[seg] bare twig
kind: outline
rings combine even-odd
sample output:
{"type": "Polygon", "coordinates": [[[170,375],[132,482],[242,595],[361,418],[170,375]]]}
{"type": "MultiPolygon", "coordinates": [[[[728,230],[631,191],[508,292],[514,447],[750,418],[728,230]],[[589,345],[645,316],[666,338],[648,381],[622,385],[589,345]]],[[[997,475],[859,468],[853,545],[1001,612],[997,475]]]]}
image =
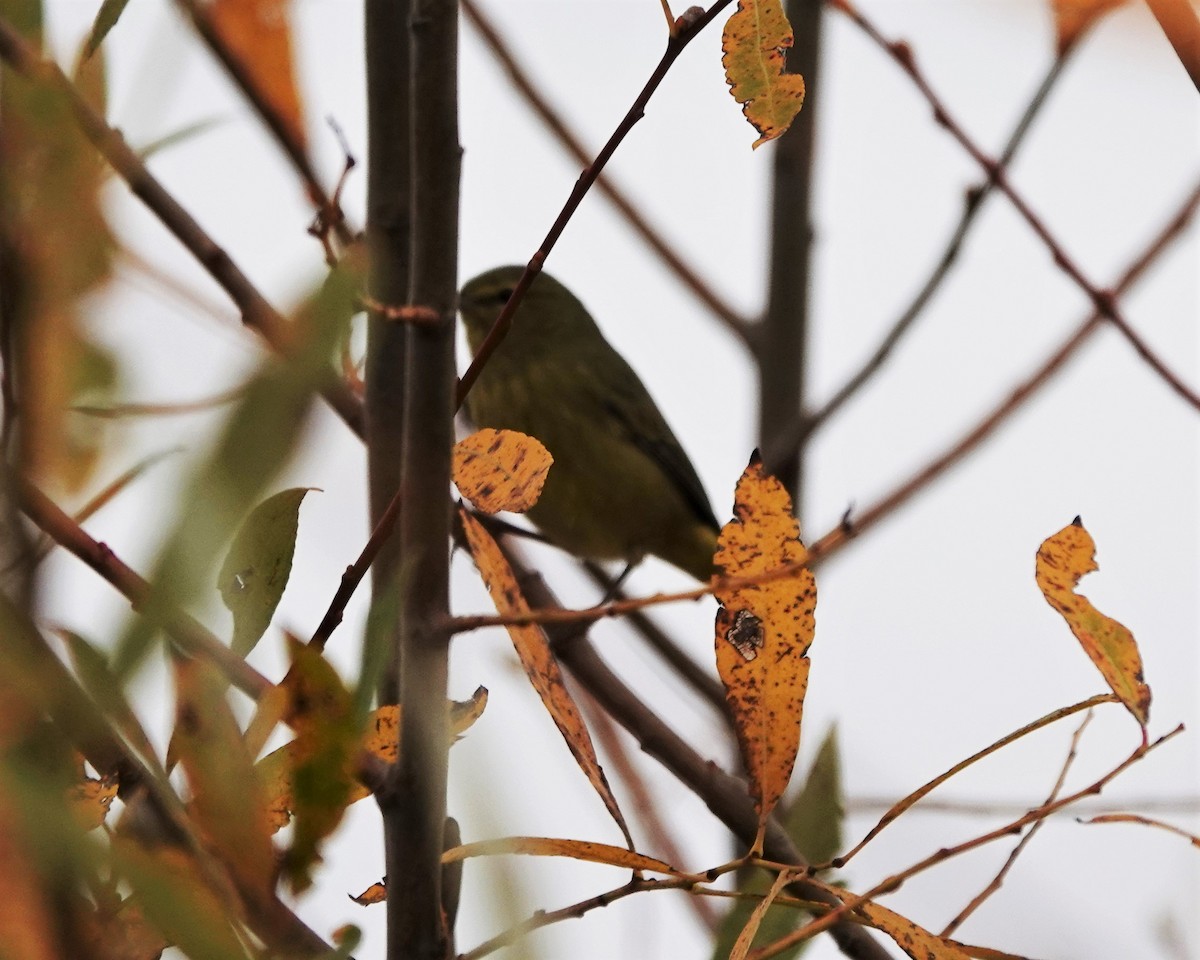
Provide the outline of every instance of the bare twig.
{"type": "MultiPolygon", "coordinates": [[[[799,449],[869,383],[883,367],[948,277],[978,216],[995,187],[995,181],[990,176],[981,184],[971,189],[966,196],[960,218],[942,254],[921,288],[895,321],[871,355],[820,408],[807,415],[798,415],[787,429],[781,433],[779,442],[766,448],[764,459],[768,466],[782,459],[787,452],[799,449]]],[[[1055,59],[1028,103],[997,161],[998,167],[1007,168],[1063,71],[1070,55],[1068,51],[1055,59]]]]}
{"type": "Polygon", "coordinates": [[[955,857],[1000,839],[1019,833],[1023,828],[1073,804],[1086,797],[1100,794],[1108,784],[1131,766],[1182,732],[1185,727],[1181,725],[1153,741],[1141,741],[1131,754],[1095,781],[1082,789],[1036,808],[1000,827],[953,846],[942,848],[920,861],[880,882],[863,894],[852,894],[811,879],[813,885],[825,888],[843,901],[840,906],[820,916],[765,948],[751,953],[750,960],[766,960],[828,928],[848,913],[884,894],[894,892],[915,875],[955,857]]]}
{"type": "MultiPolygon", "coordinates": [[[[243,322],[260,333],[274,349],[286,354],[290,347],[290,324],[267,301],[228,255],[150,172],[120,134],[95,113],[56,64],[40,56],[7,20],[0,18],[0,56],[25,77],[65,97],[82,131],[134,193],[176,237],[226,292],[241,311],[243,322]]],[[[338,414],[358,433],[362,430],[361,404],[345,385],[331,377],[331,382],[322,388],[322,394],[338,414]]]]}
{"type": "Polygon", "coordinates": [[[311,157],[291,126],[264,94],[259,84],[238,55],[234,52],[214,25],[208,12],[195,0],[176,0],[177,5],[191,21],[202,40],[219,62],[281,148],[304,185],[310,200],[317,211],[319,229],[312,231],[319,238],[332,229],[344,247],[353,241],[353,232],[349,228],[335,196],[331,198],[320,184],[311,157]]]}
{"type": "MultiPolygon", "coordinates": [[[[1104,322],[1105,316],[1097,309],[1071,332],[1061,345],[984,418],[956,442],[852,520],[848,518],[809,546],[807,560],[789,564],[752,578],[714,578],[708,585],[690,590],[616,602],[581,610],[554,609],[513,616],[478,616],[453,618],[449,628],[458,632],[490,626],[529,623],[591,622],[664,603],[698,599],[712,590],[713,585],[753,585],[793,576],[801,567],[818,565],[861,533],[882,521],[984,442],[1035,393],[1043,387],[1104,322]]],[[[1110,297],[1125,293],[1180,233],[1187,227],[1200,203],[1200,183],[1186,197],[1181,206],[1144,251],[1124,272],[1110,297]]]]}
{"type": "MultiPolygon", "coordinates": [[[[697,270],[685,262],[673,245],[652,225],[622,188],[606,175],[597,178],[596,189],[607,197],[633,230],[656,255],[667,269],[731,331],[743,342],[747,342],[749,323],[731,304],[720,296],[697,270]]],[[[575,160],[586,167],[592,161],[592,153],[585,148],[580,137],[568,124],[566,120],[550,103],[520,63],[506,41],[476,0],[462,0],[462,8],[468,23],[472,25],[508,74],[514,86],[551,133],[575,160]]]]}
{"type": "Polygon", "coordinates": [[[581,174],[558,216],[526,267],[508,300],[458,385],[457,400],[460,406],[489,358],[506,336],[514,314],[534,278],[538,273],[577,209],[615,151],[644,113],[645,107],[677,58],[696,35],[733,0],[717,0],[703,14],[689,21],[669,37],[664,54],[634,102],[595,159],[581,174]]]}
{"type": "MultiPolygon", "coordinates": [[[[838,0],[834,5],[845,13],[858,27],[896,62],[930,104],[936,122],[950,133],[996,185],[1051,253],[1055,263],[1087,296],[1100,316],[1114,323],[1132,343],[1134,335],[1128,323],[1122,316],[1112,292],[1097,287],[1090,281],[1022,195],[1014,188],[1002,166],[986,154],[968,135],[963,127],[952,117],[943,101],[932,88],[917,64],[912,49],[904,42],[889,42],[872,23],[858,9],[838,0]]],[[[1200,410],[1200,396],[1186,387],[1143,347],[1138,351],[1180,396],[1200,410]]]]}
{"type": "Polygon", "coordinates": [[[853,847],[845,854],[834,859],[828,866],[840,868],[848,862],[884,829],[935,789],[968,767],[1016,741],[1053,723],[1084,710],[1089,711],[1097,705],[1107,702],[1120,702],[1114,694],[1101,694],[1070,706],[1056,710],[1020,728],[958,763],[891,806],[875,826],[853,847]]]}
{"type": "MultiPolygon", "coordinates": [[[[948,938],[991,896],[998,891],[1020,855],[1048,820],[1042,819],[1034,823],[1016,844],[995,876],[946,926],[938,935],[944,939],[948,938]]],[[[1043,805],[1050,803],[1057,799],[1065,783],[1066,777],[1074,763],[1082,735],[1094,714],[1089,710],[1073,734],[1068,752],[1055,783],[1043,805]]]]}

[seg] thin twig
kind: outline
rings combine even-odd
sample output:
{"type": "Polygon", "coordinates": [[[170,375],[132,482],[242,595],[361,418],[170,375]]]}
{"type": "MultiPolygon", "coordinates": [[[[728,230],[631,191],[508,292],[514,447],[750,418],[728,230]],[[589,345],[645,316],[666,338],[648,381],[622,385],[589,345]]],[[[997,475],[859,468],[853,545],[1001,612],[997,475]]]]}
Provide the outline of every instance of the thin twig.
{"type": "Polygon", "coordinates": [[[1149,753],[1183,732],[1182,724],[1152,742],[1141,741],[1131,754],[1094,782],[1076,792],[1034,809],[1002,826],[953,846],[941,848],[922,860],[880,882],[863,894],[850,894],[844,890],[824,884],[810,877],[811,884],[822,887],[844,900],[840,906],[820,916],[765,948],[750,953],[750,960],[765,960],[827,929],[846,914],[884,894],[894,892],[915,875],[960,855],[1000,839],[1019,833],[1024,827],[1043,819],[1087,797],[1099,794],[1114,779],[1149,753]]]}
{"type": "Polygon", "coordinates": [[[284,153],[303,184],[313,205],[317,210],[319,228],[312,232],[321,239],[330,230],[334,231],[343,246],[348,246],[354,238],[336,198],[331,198],[320,184],[311,157],[291,125],[265,95],[255,77],[229,45],[213,23],[210,14],[195,0],[176,0],[177,4],[192,23],[200,37],[225,70],[231,80],[244,96],[284,153]]]}
{"type": "Polygon", "coordinates": [[[1005,736],[960,762],[892,805],[860,841],[845,854],[836,858],[825,866],[841,868],[847,863],[887,826],[904,814],[935,789],[968,767],[1016,741],[1051,724],[1084,710],[1089,711],[1099,704],[1107,702],[1120,702],[1114,694],[1101,694],[1065,708],[1057,709],[1005,736]]]}
{"type": "MultiPolygon", "coordinates": [[[[1034,823],[1016,844],[995,876],[946,926],[939,934],[940,938],[947,939],[990,897],[1001,888],[1005,879],[1019,857],[1048,820],[1042,819],[1034,823]]],[[[1077,756],[1078,747],[1083,733],[1091,721],[1093,713],[1090,709],[1072,735],[1068,752],[1055,783],[1043,804],[1051,803],[1057,799],[1063,788],[1067,776],[1077,756]]]]}
{"type": "MultiPolygon", "coordinates": [[[[733,333],[744,342],[748,341],[749,324],[746,318],[714,290],[697,269],[686,263],[679,252],[647,219],[623,189],[605,174],[596,181],[596,189],[608,198],[632,229],[657,256],[665,267],[733,333]]],[[[582,140],[565,119],[549,102],[518,60],[511,48],[476,0],[461,0],[462,9],[468,23],[472,25],[508,74],[514,86],[534,112],[567,152],[580,164],[586,166],[592,161],[592,153],[585,148],[582,140]]]]}
{"type": "MultiPolygon", "coordinates": [[[[866,362],[849,377],[820,408],[807,415],[800,414],[763,457],[768,464],[777,462],[804,445],[875,377],[883,367],[938,291],[956,263],[966,239],[996,184],[989,176],[984,182],[968,191],[959,220],[942,254],[921,288],[895,321],[866,362]]],[[[1055,59],[1025,108],[1003,149],[997,164],[1001,168],[1008,167],[1061,75],[1074,46],[1055,59]]]]}
{"type": "Polygon", "coordinates": [[[492,354],[506,336],[514,314],[525,294],[584,198],[617,148],[644,114],[645,107],[677,58],[696,35],[733,0],[717,0],[703,14],[684,24],[668,38],[666,49],[650,77],[617,127],[597,156],[581,174],[558,216],[517,282],[508,300],[458,385],[457,401],[460,406],[492,354]]]}
{"type": "MultiPolygon", "coordinates": [[[[933,89],[917,65],[912,49],[905,42],[889,42],[874,25],[856,8],[839,0],[833,4],[841,10],[903,70],[931,106],[935,121],[955,139],[996,185],[1047,248],[1056,264],[1086,295],[1101,317],[1114,323],[1136,347],[1135,335],[1119,309],[1112,291],[1104,290],[1094,285],[1020,193],[1013,187],[1003,167],[984,152],[968,135],[963,127],[952,117],[943,101],[933,89]]],[[[1185,386],[1142,346],[1139,352],[1180,396],[1195,408],[1200,409],[1200,396],[1185,386]]]]}
{"type": "MultiPolygon", "coordinates": [[[[65,97],[82,131],[134,193],[176,237],[231,298],[241,311],[243,322],[260,333],[273,348],[285,354],[289,351],[291,338],[290,324],[263,296],[228,255],[151,173],[120,133],[110,126],[93,110],[56,64],[40,56],[6,19],[0,18],[0,57],[25,77],[65,97]]],[[[361,403],[342,382],[332,378],[321,390],[323,397],[352,429],[361,434],[363,428],[361,403]]]]}
{"type": "MultiPolygon", "coordinates": [[[[458,632],[490,626],[531,623],[593,622],[664,603],[699,599],[717,586],[755,585],[793,576],[799,569],[822,562],[864,531],[878,524],[979,446],[1053,377],[1072,355],[1098,330],[1105,318],[1098,309],[1084,319],[1050,355],[996,407],[955,443],[852,520],[848,518],[808,547],[808,558],[750,578],[714,578],[708,585],[690,590],[631,599],[579,610],[553,609],[512,616],[476,616],[452,618],[450,629],[458,632]]],[[[1126,292],[1190,222],[1200,202],[1200,183],[1190,191],[1180,208],[1138,258],[1124,272],[1110,296],[1115,297],[1126,292]]]]}

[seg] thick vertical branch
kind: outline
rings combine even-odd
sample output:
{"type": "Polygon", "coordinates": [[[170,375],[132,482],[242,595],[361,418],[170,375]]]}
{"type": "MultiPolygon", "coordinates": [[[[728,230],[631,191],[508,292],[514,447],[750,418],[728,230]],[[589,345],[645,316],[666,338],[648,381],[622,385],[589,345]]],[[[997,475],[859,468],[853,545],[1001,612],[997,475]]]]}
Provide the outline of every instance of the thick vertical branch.
{"type": "MultiPolygon", "coordinates": [[[[816,112],[813,92],[818,67],[822,13],[822,0],[788,0],[787,13],[795,34],[795,44],[788,57],[788,69],[806,77],[806,103],[790,129],[775,145],[772,183],[770,271],[766,311],[754,337],[760,379],[759,440],[761,449],[776,449],[777,436],[806,405],[806,359],[812,235],[811,216],[816,112]]],[[[782,462],[771,464],[772,471],[787,487],[799,516],[803,514],[803,448],[790,452],[782,462]]]]}
{"type": "MultiPolygon", "coordinates": [[[[410,112],[411,60],[409,30],[411,0],[365,0],[365,32],[369,142],[368,149],[367,237],[369,261],[369,291],[374,302],[389,306],[407,303],[410,262],[412,182],[410,112]]],[[[375,529],[400,485],[401,443],[406,356],[406,327],[373,313],[369,319],[365,382],[365,399],[371,527],[375,529]]],[[[374,594],[380,597],[393,587],[398,567],[399,537],[391,537],[384,543],[372,568],[374,594]]],[[[396,656],[385,674],[380,699],[391,704],[399,700],[399,664],[396,656]]]]}
{"type": "Polygon", "coordinates": [[[412,228],[410,301],[437,314],[437,320],[408,325],[401,474],[403,505],[400,527],[404,572],[400,579],[400,690],[404,716],[396,778],[380,801],[384,813],[388,881],[388,960],[443,960],[449,947],[441,905],[441,857],[446,813],[447,748],[448,574],[451,515],[447,504],[455,402],[454,340],[460,159],[457,113],[457,0],[412,0],[411,34],[412,228]]]}

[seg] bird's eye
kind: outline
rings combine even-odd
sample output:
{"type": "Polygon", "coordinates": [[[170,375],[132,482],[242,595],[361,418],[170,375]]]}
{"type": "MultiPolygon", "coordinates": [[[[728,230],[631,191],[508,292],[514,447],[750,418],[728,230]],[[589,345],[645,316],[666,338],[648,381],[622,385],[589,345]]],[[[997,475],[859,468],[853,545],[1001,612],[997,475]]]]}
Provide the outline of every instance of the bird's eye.
{"type": "Polygon", "coordinates": [[[495,302],[501,306],[505,305],[512,296],[514,292],[514,287],[506,287],[496,291],[494,296],[495,302]]]}

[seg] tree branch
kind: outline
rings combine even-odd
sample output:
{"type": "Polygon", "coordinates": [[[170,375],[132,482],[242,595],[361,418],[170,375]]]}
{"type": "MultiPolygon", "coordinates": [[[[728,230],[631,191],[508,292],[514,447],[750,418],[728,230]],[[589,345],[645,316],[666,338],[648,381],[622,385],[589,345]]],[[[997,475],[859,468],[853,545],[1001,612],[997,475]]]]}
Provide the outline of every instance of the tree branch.
{"type": "MultiPolygon", "coordinates": [[[[130,188],[197,260],[238,306],[245,324],[259,332],[274,349],[286,354],[290,341],[290,324],[266,300],[228,255],[158,181],[126,143],[121,135],[92,110],[56,64],[41,57],[20,35],[7,20],[0,18],[0,56],[24,77],[59,93],[66,98],[82,131],[130,188]]],[[[361,403],[340,380],[324,386],[322,395],[349,426],[358,432],[362,427],[361,403]]]]}

